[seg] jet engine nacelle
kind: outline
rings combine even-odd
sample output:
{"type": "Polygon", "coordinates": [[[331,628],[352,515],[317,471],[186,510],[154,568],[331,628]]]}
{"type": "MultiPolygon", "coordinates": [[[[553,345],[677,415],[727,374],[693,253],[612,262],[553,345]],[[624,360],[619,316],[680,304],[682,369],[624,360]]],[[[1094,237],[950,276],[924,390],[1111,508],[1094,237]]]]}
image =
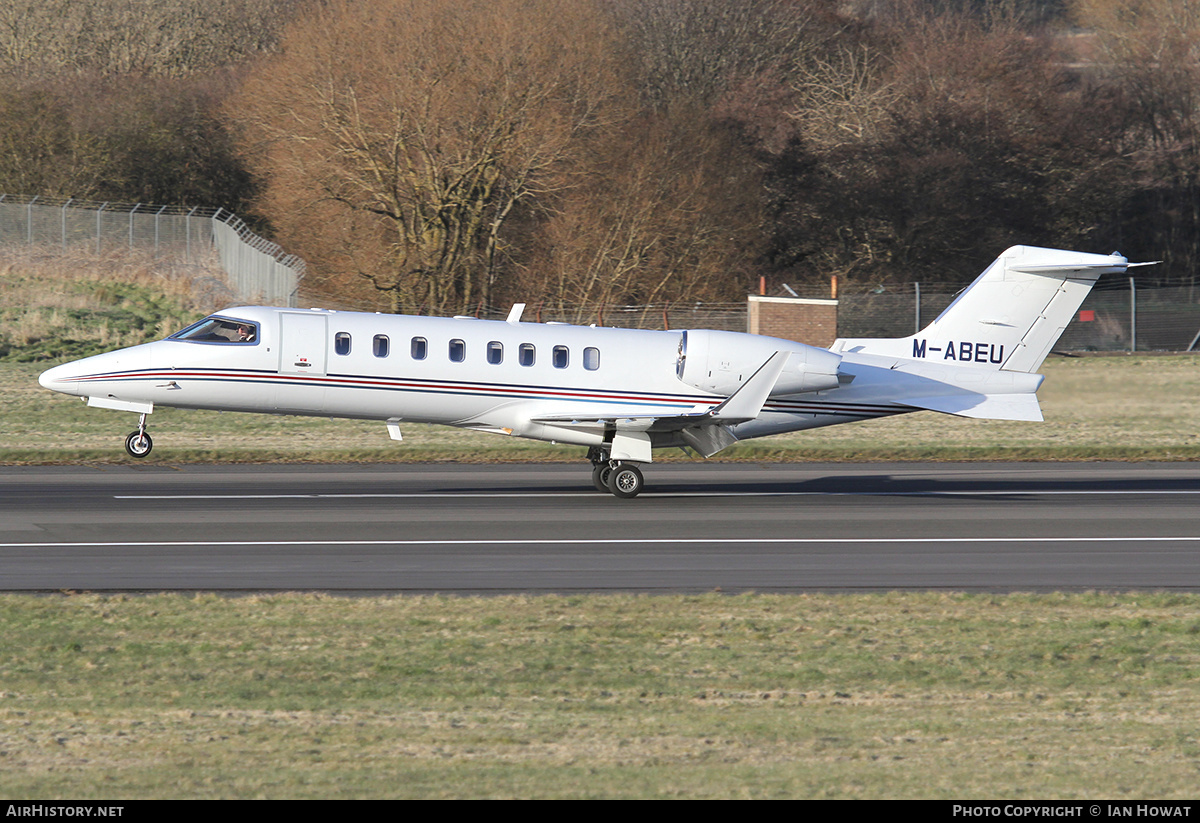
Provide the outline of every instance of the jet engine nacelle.
{"type": "Polygon", "coordinates": [[[822,349],[787,340],[741,333],[709,330],[690,330],[682,332],[677,370],[680,379],[691,386],[725,396],[733,395],[776,351],[789,351],[789,357],[770,395],[779,396],[833,389],[839,386],[838,371],[841,355],[822,349]]]}

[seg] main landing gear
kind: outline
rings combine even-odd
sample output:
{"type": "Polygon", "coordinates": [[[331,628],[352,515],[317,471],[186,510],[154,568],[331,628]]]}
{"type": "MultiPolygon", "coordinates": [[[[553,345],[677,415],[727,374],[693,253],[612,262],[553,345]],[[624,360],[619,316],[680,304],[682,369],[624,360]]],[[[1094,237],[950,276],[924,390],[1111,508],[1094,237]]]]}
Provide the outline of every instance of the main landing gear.
{"type": "Polygon", "coordinates": [[[636,497],[642,489],[644,482],[643,475],[635,463],[609,459],[607,454],[597,449],[592,449],[589,453],[589,460],[593,463],[592,476],[592,483],[598,491],[610,493],[619,498],[626,499],[636,497]]]}
{"type": "Polygon", "coordinates": [[[138,429],[127,436],[125,442],[125,448],[129,455],[136,458],[143,458],[150,454],[153,447],[153,441],[146,431],[146,414],[140,414],[138,429]]]}

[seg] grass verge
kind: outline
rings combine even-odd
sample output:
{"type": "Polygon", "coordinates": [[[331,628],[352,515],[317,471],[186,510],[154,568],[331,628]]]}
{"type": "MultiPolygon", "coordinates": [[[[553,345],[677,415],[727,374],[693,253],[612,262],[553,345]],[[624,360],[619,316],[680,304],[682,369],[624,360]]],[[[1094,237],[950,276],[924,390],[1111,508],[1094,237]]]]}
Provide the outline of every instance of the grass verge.
{"type": "Polygon", "coordinates": [[[978,595],[893,593],[877,595],[756,595],[341,599],[317,596],[0,597],[5,654],[0,665],[0,793],[12,798],[486,797],[879,798],[1190,798],[1200,760],[1200,686],[1193,675],[1200,660],[1200,596],[1169,594],[978,595]]]}

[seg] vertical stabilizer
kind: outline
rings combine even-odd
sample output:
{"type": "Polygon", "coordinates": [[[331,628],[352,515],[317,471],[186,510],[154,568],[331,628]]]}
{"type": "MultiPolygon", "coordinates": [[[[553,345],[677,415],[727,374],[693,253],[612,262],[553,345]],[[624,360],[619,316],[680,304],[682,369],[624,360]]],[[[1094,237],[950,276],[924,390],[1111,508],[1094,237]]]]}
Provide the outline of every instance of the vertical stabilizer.
{"type": "Polygon", "coordinates": [[[932,323],[912,337],[893,339],[839,339],[831,349],[836,352],[859,352],[986,369],[1031,373],[1038,369],[1099,277],[1107,273],[1124,273],[1131,264],[1120,254],[1102,255],[1017,245],[1005,251],[932,323]]]}

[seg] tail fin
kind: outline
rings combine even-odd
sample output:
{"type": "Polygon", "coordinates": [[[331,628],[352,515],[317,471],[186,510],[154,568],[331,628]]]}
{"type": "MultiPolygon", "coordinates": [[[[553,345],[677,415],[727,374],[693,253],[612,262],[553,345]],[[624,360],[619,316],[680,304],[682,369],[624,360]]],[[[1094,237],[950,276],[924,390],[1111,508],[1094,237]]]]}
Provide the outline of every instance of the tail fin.
{"type": "Polygon", "coordinates": [[[836,352],[858,352],[996,370],[1031,373],[1038,369],[1097,280],[1104,273],[1123,273],[1132,265],[1120,254],[1102,255],[1016,245],[1003,253],[925,329],[910,337],[895,339],[839,339],[831,349],[836,352]]]}

